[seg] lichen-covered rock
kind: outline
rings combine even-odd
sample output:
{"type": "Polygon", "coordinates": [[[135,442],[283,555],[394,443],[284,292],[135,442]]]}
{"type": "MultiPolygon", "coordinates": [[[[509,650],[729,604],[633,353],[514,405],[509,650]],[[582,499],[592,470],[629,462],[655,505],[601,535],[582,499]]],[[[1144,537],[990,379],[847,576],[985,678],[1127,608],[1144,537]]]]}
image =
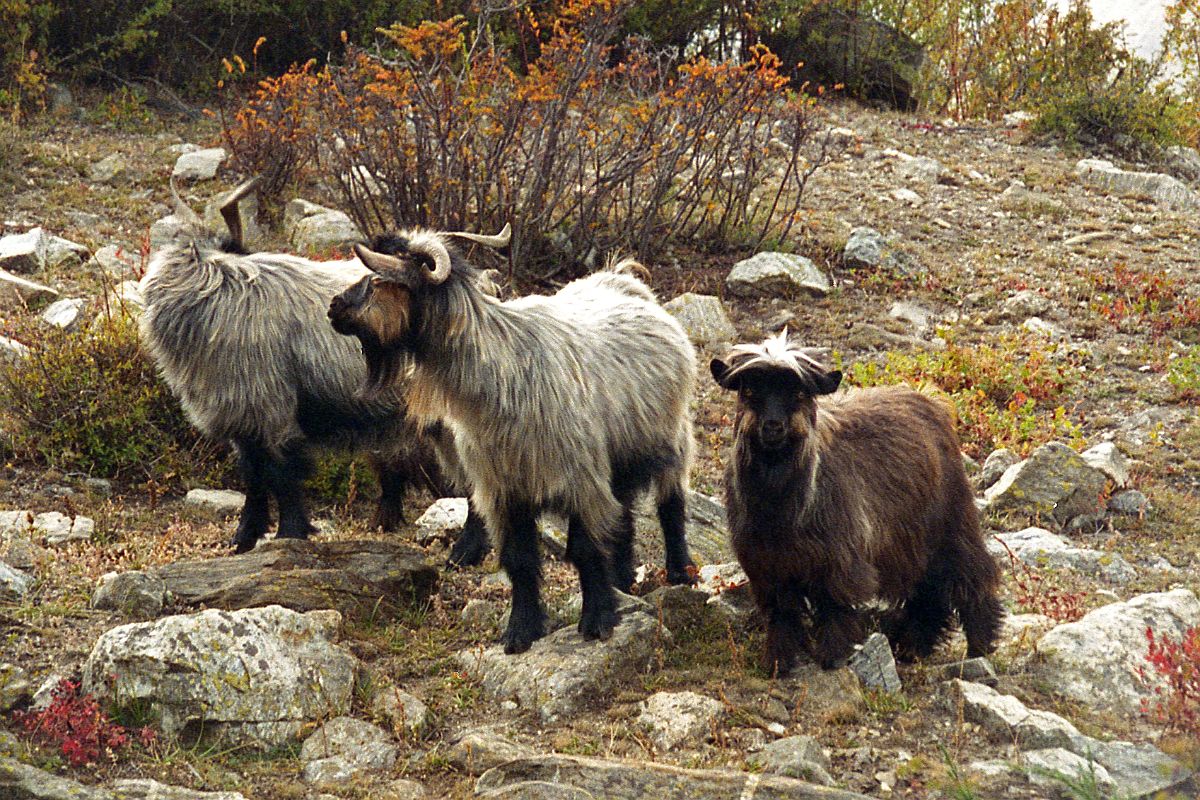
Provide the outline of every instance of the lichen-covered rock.
{"type": "Polygon", "coordinates": [[[177,786],[168,785],[149,779],[121,779],[113,782],[110,788],[115,800],[246,800],[245,795],[235,791],[219,791],[213,792],[199,791],[177,786]]]}
{"type": "Polygon", "coordinates": [[[670,750],[681,744],[700,741],[713,731],[713,727],[724,711],[724,706],[717,700],[690,691],[680,692],[657,692],[643,702],[637,724],[647,731],[650,739],[659,751],[670,750]]]}
{"type": "Polygon", "coordinates": [[[1054,520],[1058,525],[1064,525],[1076,516],[1104,510],[1099,500],[1107,480],[1104,474],[1090,465],[1076,452],[1062,443],[1050,442],[1036,449],[1029,458],[1008,468],[998,481],[985,491],[987,510],[991,513],[1014,513],[1030,517],[1054,520]]]}
{"type": "Polygon", "coordinates": [[[554,722],[574,713],[597,697],[606,695],[652,663],[658,648],[671,642],[671,632],[660,625],[645,602],[622,596],[618,599],[622,617],[607,641],[585,641],[573,626],[561,628],[535,642],[528,652],[507,656],[500,645],[460,651],[455,658],[462,669],[479,680],[486,693],[500,700],[513,700],[521,707],[534,712],[545,722],[554,722]]]}
{"type": "Polygon", "coordinates": [[[1010,550],[1020,561],[1034,567],[1048,567],[1054,569],[1065,569],[1100,578],[1118,585],[1129,583],[1137,577],[1137,570],[1120,555],[1084,548],[1074,547],[1063,537],[1041,528],[1032,527],[1011,533],[998,533],[988,540],[987,545],[990,552],[1003,559],[1010,550]]]}
{"type": "Polygon", "coordinates": [[[300,760],[305,763],[303,774],[306,781],[321,785],[334,785],[347,782],[362,772],[387,770],[395,764],[400,748],[388,733],[375,725],[347,716],[341,716],[329,720],[305,740],[300,751],[300,760]]]}
{"type": "Polygon", "coordinates": [[[0,269],[0,311],[8,311],[21,310],[32,304],[55,298],[60,292],[50,287],[16,275],[4,269],[0,269]]]}
{"type": "Polygon", "coordinates": [[[1081,456],[1089,465],[1105,474],[1113,483],[1116,488],[1123,488],[1129,483],[1129,476],[1128,461],[1114,442],[1103,442],[1084,451],[1081,456]]]}
{"type": "Polygon", "coordinates": [[[828,279],[811,260],[799,255],[775,252],[762,252],[750,258],[736,263],[726,279],[726,289],[733,294],[746,297],[761,296],[791,296],[803,291],[822,296],[831,291],[828,279]]]}
{"type": "Polygon", "coordinates": [[[733,341],[737,337],[737,332],[720,298],[710,295],[703,295],[689,292],[679,295],[663,305],[664,309],[678,320],[693,343],[701,347],[722,345],[733,341]]]}
{"type": "Polygon", "coordinates": [[[862,800],[867,796],[779,775],[752,774],[738,771],[685,769],[658,763],[608,760],[564,755],[543,755],[511,761],[488,770],[476,783],[475,794],[485,797],[527,797],[524,793],[510,794],[489,794],[505,787],[536,782],[581,790],[587,793],[579,797],[602,797],[608,800],[643,800],[647,798],[687,798],[691,800],[743,800],[751,797],[755,800],[862,800]]]}
{"type": "Polygon", "coordinates": [[[982,467],[979,479],[979,489],[987,489],[996,483],[1006,470],[1021,460],[1014,452],[1006,448],[999,448],[988,455],[982,467]]]}
{"type": "Polygon", "coordinates": [[[162,731],[169,736],[198,737],[267,748],[287,744],[309,722],[348,711],[358,660],[335,643],[342,616],[331,610],[300,614],[276,605],[230,612],[215,610],[168,617],[152,622],[126,624],[105,632],[96,643],[83,669],[83,687],[103,702],[145,702],[161,719],[162,731]]]}
{"type": "Polygon", "coordinates": [[[123,153],[114,152],[89,165],[87,169],[87,177],[90,182],[101,184],[111,184],[120,182],[128,177],[128,162],[123,153]]]}
{"type": "Polygon", "coordinates": [[[129,616],[144,618],[154,617],[162,610],[166,595],[166,585],[158,576],[140,571],[135,570],[124,572],[110,572],[103,575],[98,579],[91,599],[92,607],[101,610],[113,610],[129,616]]]}
{"type": "MultiPolygon", "coordinates": [[[[685,526],[689,551],[698,563],[718,563],[731,561],[734,557],[730,543],[724,505],[717,499],[690,489],[686,494],[685,526]]],[[[656,511],[648,496],[644,496],[633,506],[637,551],[642,561],[661,565],[664,561],[662,534],[656,511]]]]}
{"type": "Polygon", "coordinates": [[[420,734],[429,725],[429,708],[421,699],[389,683],[386,683],[375,691],[370,704],[370,712],[375,719],[386,722],[395,736],[408,737],[420,734]]]}
{"type": "Polygon", "coordinates": [[[112,793],[100,787],[88,786],[20,762],[10,757],[0,756],[0,796],[7,800],[116,800],[112,793]]]}
{"type": "Polygon", "coordinates": [[[1200,602],[1191,590],[1177,589],[1170,592],[1147,594],[1096,609],[1075,622],[1057,626],[1042,637],[1038,645],[1037,674],[1049,689],[1098,709],[1124,714],[1139,715],[1143,700],[1153,701],[1155,686],[1162,686],[1161,680],[1150,674],[1147,681],[1138,680],[1137,669],[1146,665],[1147,642],[1146,629],[1152,629],[1157,637],[1179,640],[1188,628],[1200,625],[1200,602]]]}
{"type": "Polygon", "coordinates": [[[8,663],[0,663],[0,713],[6,713],[15,706],[31,697],[33,690],[33,685],[26,671],[16,664],[8,663]]]}
{"type": "Polygon", "coordinates": [[[943,684],[942,698],[946,706],[956,714],[961,713],[964,720],[979,724],[987,735],[996,741],[1015,742],[1020,749],[1070,748],[1073,741],[1081,735],[1072,723],[1057,714],[1028,708],[1016,697],[1004,695],[985,685],[955,678],[943,684]]]}

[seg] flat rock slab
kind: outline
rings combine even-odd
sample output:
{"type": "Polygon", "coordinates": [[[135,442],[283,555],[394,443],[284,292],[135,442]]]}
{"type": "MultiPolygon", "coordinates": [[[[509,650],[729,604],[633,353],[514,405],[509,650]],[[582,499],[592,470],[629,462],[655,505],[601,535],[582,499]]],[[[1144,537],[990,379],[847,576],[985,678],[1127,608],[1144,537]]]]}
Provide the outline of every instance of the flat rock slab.
{"type": "Polygon", "coordinates": [[[267,749],[289,744],[310,722],[348,712],[359,661],[335,642],[343,619],[334,611],[316,611],[300,614],[277,605],[236,611],[206,610],[195,614],[167,617],[153,622],[133,623],[110,629],[99,637],[83,668],[83,687],[101,702],[144,703],[159,719],[163,734],[189,741],[218,742],[267,749]]]}
{"type": "Polygon", "coordinates": [[[744,297],[763,296],[790,296],[804,292],[820,296],[827,295],[831,287],[828,279],[811,260],[803,256],[777,252],[761,252],[750,258],[736,263],[726,279],[726,288],[730,293],[744,297]]]}
{"type": "Polygon", "coordinates": [[[597,699],[607,696],[652,664],[659,644],[671,642],[671,632],[660,625],[647,604],[630,598],[622,598],[622,617],[608,641],[586,641],[573,625],[555,631],[535,642],[530,651],[508,656],[500,645],[460,651],[455,659],[467,673],[480,680],[486,692],[500,700],[514,700],[522,707],[536,712],[544,722],[552,722],[573,714],[597,699]]]}
{"type": "Polygon", "coordinates": [[[351,619],[376,618],[425,602],[437,586],[438,572],[421,551],[408,545],[378,540],[324,542],[285,539],[264,542],[249,553],[213,559],[179,562],[154,569],[152,573],[164,581],[167,591],[179,602],[229,610],[275,604],[298,611],[334,609],[351,619]]]}
{"type": "Polygon", "coordinates": [[[245,495],[241,492],[233,490],[196,488],[189,490],[184,500],[185,504],[220,514],[236,514],[241,510],[245,502],[245,495]]]}
{"type": "MultiPolygon", "coordinates": [[[[505,788],[525,784],[545,784],[582,791],[587,794],[565,794],[560,796],[601,797],[612,800],[747,800],[862,800],[866,795],[817,785],[789,777],[720,770],[694,770],[647,762],[621,761],[561,755],[546,755],[511,761],[485,772],[476,783],[475,795],[485,797],[515,797],[529,796],[522,793],[504,793],[505,788]]],[[[542,794],[533,796],[557,796],[542,794]]]]}
{"type": "Polygon", "coordinates": [[[1117,168],[1109,161],[1097,159],[1084,159],[1077,163],[1076,174],[1084,184],[1116,195],[1145,197],[1160,205],[1175,210],[1187,210],[1200,208],[1200,197],[1175,177],[1161,173],[1128,171],[1117,168]]]}

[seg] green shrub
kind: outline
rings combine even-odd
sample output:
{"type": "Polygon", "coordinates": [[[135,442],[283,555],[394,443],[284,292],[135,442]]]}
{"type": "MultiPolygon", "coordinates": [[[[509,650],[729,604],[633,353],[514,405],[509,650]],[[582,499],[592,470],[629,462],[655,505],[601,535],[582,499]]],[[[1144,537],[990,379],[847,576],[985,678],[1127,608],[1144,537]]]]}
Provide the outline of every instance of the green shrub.
{"type": "Polygon", "coordinates": [[[12,444],[15,455],[60,469],[125,480],[153,479],[160,482],[180,478],[211,479],[222,469],[215,447],[201,441],[151,363],[139,348],[136,326],[126,315],[99,316],[91,328],[74,333],[30,327],[12,332],[31,347],[27,359],[0,367],[0,406],[13,423],[12,444]]]}

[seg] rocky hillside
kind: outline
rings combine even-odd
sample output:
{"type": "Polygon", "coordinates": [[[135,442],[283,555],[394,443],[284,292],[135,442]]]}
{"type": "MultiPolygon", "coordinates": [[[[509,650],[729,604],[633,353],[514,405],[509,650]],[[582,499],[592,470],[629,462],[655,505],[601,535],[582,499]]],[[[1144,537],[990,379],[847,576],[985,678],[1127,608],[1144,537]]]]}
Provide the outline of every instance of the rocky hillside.
{"type": "MultiPolygon", "coordinates": [[[[799,235],[772,251],[719,254],[678,251],[649,267],[653,285],[708,359],[734,341],[756,340],[785,326],[804,343],[825,348],[856,385],[910,381],[944,393],[957,407],[965,454],[995,557],[1004,565],[1004,640],[992,658],[964,660],[965,643],[956,636],[926,662],[897,665],[882,634],[873,635],[845,667],[825,672],[810,664],[779,680],[757,666],[765,638],[726,540],[720,478],[730,442],[731,399],[703,375],[696,398],[697,458],[688,518],[693,557],[703,566],[697,588],[660,586],[660,536],[648,513],[639,518],[640,579],[609,642],[584,642],[574,630],[581,606],[559,523],[543,521],[547,603],[555,631],[519,657],[497,647],[509,590],[493,556],[481,568],[452,572],[441,566],[465,509],[445,499],[396,536],[369,532],[367,503],[352,493],[316,510],[321,531],[312,542],[267,542],[241,557],[228,553],[239,488],[168,477],[150,483],[46,468],[20,450],[8,454],[0,482],[0,796],[19,798],[644,798],[1040,798],[1195,797],[1200,788],[1200,698],[1170,685],[1147,657],[1150,642],[1174,642],[1200,625],[1200,427],[1194,405],[1200,393],[1200,155],[1181,149],[1162,164],[1128,164],[1030,139],[1020,121],[962,126],[830,105],[820,120],[832,157],[813,177],[799,235]]],[[[105,309],[136,315],[143,254],[171,229],[166,177],[179,174],[195,206],[237,183],[207,127],[162,120],[159,134],[134,133],[66,120],[29,133],[8,175],[0,258],[0,361],[20,365],[40,343],[16,337],[39,326],[86,330],[105,309]]],[[[315,187],[250,238],[263,245],[326,254],[358,235],[348,217],[313,203],[325,196],[315,187]]],[[[17,423],[0,410],[6,440],[17,423]]]]}

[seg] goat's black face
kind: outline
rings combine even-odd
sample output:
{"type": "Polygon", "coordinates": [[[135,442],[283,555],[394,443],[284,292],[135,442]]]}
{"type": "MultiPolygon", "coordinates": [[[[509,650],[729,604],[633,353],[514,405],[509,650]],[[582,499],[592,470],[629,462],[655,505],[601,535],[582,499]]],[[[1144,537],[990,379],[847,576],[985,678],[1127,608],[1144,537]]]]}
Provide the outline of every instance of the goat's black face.
{"type": "Polygon", "coordinates": [[[815,395],[832,393],[840,382],[841,374],[835,371],[814,376],[798,374],[792,370],[776,368],[750,368],[730,376],[730,368],[721,360],[714,360],[710,365],[714,377],[722,387],[739,392],[735,427],[737,437],[747,439],[758,450],[771,454],[781,454],[801,443],[815,425],[817,409],[815,395]]]}
{"type": "Polygon", "coordinates": [[[365,276],[353,285],[332,299],[327,314],[334,329],[344,335],[354,335],[360,331],[358,323],[358,316],[364,305],[369,301],[373,291],[370,276],[365,276]]]}

